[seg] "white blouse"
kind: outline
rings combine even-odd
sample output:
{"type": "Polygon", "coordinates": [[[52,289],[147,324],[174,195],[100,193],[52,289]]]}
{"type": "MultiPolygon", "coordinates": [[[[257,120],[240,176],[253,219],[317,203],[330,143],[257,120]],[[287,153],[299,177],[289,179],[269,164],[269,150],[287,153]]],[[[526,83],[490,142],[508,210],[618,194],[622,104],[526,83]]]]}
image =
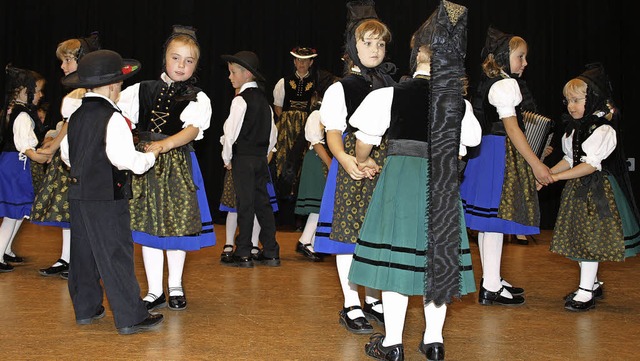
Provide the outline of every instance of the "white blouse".
{"type": "Polygon", "coordinates": [[[34,150],[39,143],[34,131],[35,124],[33,119],[25,112],[21,112],[16,118],[14,124],[13,124],[14,142],[16,149],[19,153],[24,154],[28,149],[34,150]]]}
{"type": "MultiPolygon", "coordinates": [[[[601,164],[602,160],[606,159],[615,149],[617,144],[616,133],[612,126],[606,124],[597,128],[580,146],[586,155],[581,157],[580,162],[589,164],[599,171],[602,169],[601,164]]],[[[573,167],[573,146],[572,142],[575,129],[569,136],[563,135],[562,140],[562,148],[565,155],[563,159],[568,162],[571,167],[573,167]]]]}
{"type": "Polygon", "coordinates": [[[310,144],[309,150],[312,149],[314,144],[325,144],[324,135],[324,128],[321,122],[320,110],[314,110],[308,117],[306,121],[305,128],[305,138],[310,144]]]}
{"type": "MultiPolygon", "coordinates": [[[[211,102],[209,98],[204,92],[200,91],[197,95],[197,101],[191,101],[180,115],[180,119],[183,123],[183,129],[190,125],[199,129],[198,134],[194,140],[199,140],[203,138],[205,130],[209,128],[212,111],[211,102]]],[[[125,115],[133,123],[137,125],[139,113],[139,92],[140,82],[128,87],[121,92],[117,105],[122,110],[125,115]]],[[[160,77],[165,83],[170,84],[173,82],[164,72],[160,77]]]]}
{"type": "Polygon", "coordinates": [[[500,119],[502,119],[513,116],[516,117],[516,112],[515,107],[522,102],[522,96],[517,81],[511,78],[502,79],[494,83],[490,88],[488,96],[489,103],[493,105],[496,109],[500,119]]]}

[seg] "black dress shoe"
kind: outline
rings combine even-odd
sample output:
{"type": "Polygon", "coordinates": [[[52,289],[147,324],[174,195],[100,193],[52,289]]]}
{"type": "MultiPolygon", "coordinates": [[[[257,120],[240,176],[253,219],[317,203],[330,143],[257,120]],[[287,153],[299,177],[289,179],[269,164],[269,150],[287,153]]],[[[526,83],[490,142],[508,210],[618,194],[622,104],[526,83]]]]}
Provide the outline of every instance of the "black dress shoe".
{"type": "Polygon", "coordinates": [[[373,307],[377,305],[383,303],[379,300],[370,304],[365,302],[363,309],[363,312],[367,320],[371,321],[375,321],[380,325],[384,325],[384,314],[380,312],[373,310],[373,307]]]}
{"type": "MultiPolygon", "coordinates": [[[[598,287],[592,291],[593,297],[594,299],[599,300],[603,299],[604,297],[603,290],[603,286],[601,282],[598,287]]],[[[564,298],[565,301],[568,301],[574,298],[578,290],[577,290],[567,294],[564,298]]]]}
{"type": "Polygon", "coordinates": [[[479,303],[483,305],[496,305],[513,306],[517,306],[524,305],[525,301],[524,297],[520,296],[513,295],[513,298],[508,298],[500,295],[505,286],[500,288],[497,292],[487,291],[482,285],[479,294],[479,303]]]}
{"type": "Polygon", "coordinates": [[[566,301],[565,304],[564,308],[569,311],[578,312],[584,312],[589,310],[593,308],[595,308],[596,301],[594,297],[593,296],[590,300],[585,302],[573,300],[573,299],[566,301]]]}
{"type": "Polygon", "coordinates": [[[90,324],[95,320],[103,318],[105,315],[105,310],[104,306],[101,305],[94,315],[88,318],[82,319],[77,319],[76,322],[79,325],[86,325],[90,324]]]}
{"type": "Polygon", "coordinates": [[[159,296],[159,297],[153,294],[148,294],[156,298],[152,301],[143,301],[147,309],[147,310],[152,311],[158,309],[163,308],[167,306],[167,303],[166,298],[164,292],[159,296]]]}
{"type": "Polygon", "coordinates": [[[163,314],[149,314],[147,318],[135,325],[121,328],[118,329],[118,333],[122,335],[127,335],[149,330],[156,328],[163,320],[163,314]]]}
{"type": "Polygon", "coordinates": [[[174,310],[178,311],[186,309],[187,305],[186,297],[182,288],[180,287],[170,287],[169,290],[170,295],[169,298],[169,309],[174,310]],[[178,291],[183,293],[183,295],[173,296],[171,296],[171,292],[178,292],[178,291]]]}
{"type": "Polygon", "coordinates": [[[11,256],[11,255],[5,253],[4,256],[4,258],[5,262],[18,263],[22,263],[24,262],[24,258],[16,255],[15,256],[11,256]]]}
{"type": "Polygon", "coordinates": [[[55,262],[61,264],[58,266],[51,266],[47,268],[40,269],[39,272],[40,275],[47,277],[59,275],[61,272],[69,270],[69,266],[68,262],[67,262],[62,259],[59,259],[55,262]]]}
{"type": "Polygon", "coordinates": [[[369,342],[365,346],[365,353],[369,356],[373,358],[378,360],[393,361],[404,361],[404,353],[403,344],[398,344],[386,347],[382,345],[385,336],[379,333],[374,333],[370,338],[369,342]]]}
{"type": "Polygon", "coordinates": [[[67,270],[68,271],[64,271],[60,272],[60,278],[67,280],[68,280],[69,276],[69,271],[67,270]]]}
{"type": "Polygon", "coordinates": [[[306,244],[303,245],[301,242],[297,242],[296,248],[296,252],[301,254],[308,259],[313,262],[320,262],[324,259],[321,256],[316,253],[311,251],[309,248],[311,245],[310,243],[306,244]]]}
{"type": "Polygon", "coordinates": [[[257,258],[256,257],[256,262],[261,265],[263,265],[271,267],[278,267],[282,264],[279,257],[266,257],[263,252],[260,252],[257,258]]]}
{"type": "Polygon", "coordinates": [[[426,355],[428,361],[440,361],[445,359],[445,351],[443,343],[437,342],[426,344],[424,344],[424,341],[421,341],[419,345],[419,350],[422,354],[426,355]]]}
{"type": "Polygon", "coordinates": [[[247,257],[242,257],[234,255],[233,255],[231,259],[233,261],[228,263],[221,262],[221,265],[226,266],[234,267],[247,268],[253,268],[254,264],[253,260],[251,256],[247,257]]]}
{"type": "Polygon", "coordinates": [[[355,319],[350,319],[347,313],[353,310],[360,309],[362,308],[359,306],[350,306],[339,311],[339,323],[345,327],[349,331],[356,334],[368,334],[373,333],[373,326],[369,323],[365,317],[359,317],[355,319]]]}
{"type": "Polygon", "coordinates": [[[13,271],[14,269],[15,268],[11,265],[7,263],[0,262],[0,273],[4,273],[13,271]]]}
{"type": "Polygon", "coordinates": [[[223,253],[222,251],[220,258],[221,256],[220,262],[229,264],[233,263],[233,246],[231,245],[225,245],[223,248],[223,253]]]}
{"type": "MultiPolygon", "coordinates": [[[[524,289],[519,287],[508,286],[503,284],[504,289],[506,290],[514,296],[519,296],[524,294],[524,289]]],[[[481,281],[480,283],[482,286],[483,282],[483,278],[481,278],[481,281]]],[[[501,282],[505,280],[501,279],[501,282]]]]}

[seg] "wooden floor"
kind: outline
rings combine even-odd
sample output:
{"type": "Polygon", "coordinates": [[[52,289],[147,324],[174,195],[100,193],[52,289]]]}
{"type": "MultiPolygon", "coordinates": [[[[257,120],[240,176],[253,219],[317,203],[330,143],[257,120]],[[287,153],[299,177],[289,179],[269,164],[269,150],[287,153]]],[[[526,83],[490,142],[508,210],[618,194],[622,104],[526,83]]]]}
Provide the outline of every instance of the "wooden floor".
{"type": "MultiPolygon", "coordinates": [[[[320,263],[310,263],[293,251],[300,233],[279,231],[277,236],[281,246],[282,268],[237,269],[219,266],[219,258],[224,242],[224,225],[215,225],[219,245],[188,254],[183,282],[188,298],[188,309],[179,312],[163,309],[165,322],[155,331],[128,336],[117,335],[111,313],[107,306],[107,316],[92,325],[76,326],[66,281],[56,277],[46,278],[39,275],[38,269],[49,265],[59,257],[61,233],[59,228],[32,225],[25,220],[13,249],[28,261],[17,266],[13,272],[0,274],[0,359],[8,360],[368,360],[362,349],[369,336],[351,334],[338,324],[338,314],[343,302],[333,256],[320,263]]],[[[640,293],[637,283],[640,278],[640,260],[633,258],[621,263],[602,263],[600,276],[605,288],[605,299],[599,302],[594,310],[584,313],[571,313],[563,309],[563,296],[577,287],[579,277],[577,264],[548,251],[550,231],[544,232],[528,245],[505,243],[503,258],[503,276],[514,284],[526,288],[526,304],[518,308],[478,305],[476,292],[450,305],[444,332],[447,360],[639,360],[640,328],[640,293]]],[[[420,297],[411,297],[404,334],[405,360],[425,360],[417,349],[424,326],[420,297]]],[[[136,246],[136,272],[142,291],[147,291],[140,249],[136,246]]],[[[482,276],[476,243],[471,243],[476,281],[482,276]]],[[[383,332],[382,328],[376,325],[376,331],[383,332]]]]}

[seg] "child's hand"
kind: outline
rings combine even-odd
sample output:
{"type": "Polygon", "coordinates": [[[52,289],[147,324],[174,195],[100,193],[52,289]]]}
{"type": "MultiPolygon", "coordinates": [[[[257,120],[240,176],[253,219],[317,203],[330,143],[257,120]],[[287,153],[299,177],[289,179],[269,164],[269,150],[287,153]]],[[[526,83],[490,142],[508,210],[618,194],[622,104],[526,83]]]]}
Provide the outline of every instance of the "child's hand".
{"type": "Polygon", "coordinates": [[[344,153],[337,158],[340,164],[351,178],[355,180],[360,180],[366,176],[365,172],[361,171],[358,166],[358,163],[355,157],[344,153]]]}
{"type": "Polygon", "coordinates": [[[159,157],[160,151],[158,148],[155,148],[152,150],[149,151],[153,153],[155,158],[157,159],[159,157]]]}
{"type": "Polygon", "coordinates": [[[376,163],[371,157],[369,157],[363,162],[358,163],[358,169],[366,174],[365,176],[370,179],[374,179],[373,178],[380,170],[380,168],[376,163]]]}

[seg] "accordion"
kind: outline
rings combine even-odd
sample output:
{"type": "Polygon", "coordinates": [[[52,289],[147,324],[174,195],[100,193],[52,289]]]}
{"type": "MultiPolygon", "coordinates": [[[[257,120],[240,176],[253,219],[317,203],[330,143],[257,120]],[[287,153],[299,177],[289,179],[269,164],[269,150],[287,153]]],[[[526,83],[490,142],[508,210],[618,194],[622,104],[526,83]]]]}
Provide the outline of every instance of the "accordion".
{"type": "Polygon", "coordinates": [[[528,143],[535,154],[542,160],[544,159],[543,154],[545,148],[550,144],[553,134],[553,121],[548,117],[529,111],[523,111],[523,120],[525,128],[525,132],[524,133],[528,143]]]}

